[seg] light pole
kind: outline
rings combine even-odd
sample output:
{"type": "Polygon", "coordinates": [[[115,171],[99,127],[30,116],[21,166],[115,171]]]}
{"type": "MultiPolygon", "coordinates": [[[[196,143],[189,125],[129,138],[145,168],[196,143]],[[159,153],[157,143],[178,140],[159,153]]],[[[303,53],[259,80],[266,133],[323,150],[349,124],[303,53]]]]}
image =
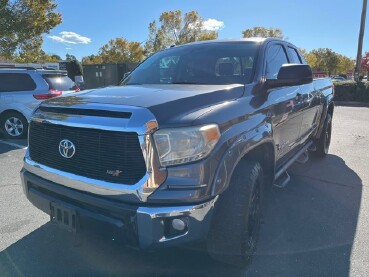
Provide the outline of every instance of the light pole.
{"type": "Polygon", "coordinates": [[[358,49],[356,62],[355,73],[355,80],[359,80],[359,76],[361,67],[362,51],[363,40],[365,27],[366,14],[367,4],[367,0],[363,0],[362,12],[361,16],[361,20],[359,36],[358,45],[358,49]]]}

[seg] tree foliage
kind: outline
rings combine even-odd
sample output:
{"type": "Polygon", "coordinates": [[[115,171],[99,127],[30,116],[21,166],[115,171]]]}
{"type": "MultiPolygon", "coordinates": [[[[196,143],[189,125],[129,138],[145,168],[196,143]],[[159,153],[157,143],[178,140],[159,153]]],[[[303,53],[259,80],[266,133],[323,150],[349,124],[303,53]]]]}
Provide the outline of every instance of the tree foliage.
{"type": "Polygon", "coordinates": [[[5,57],[10,58],[16,56],[17,60],[24,62],[32,62],[39,61],[38,59],[45,57],[45,53],[41,49],[42,43],[43,41],[42,34],[49,33],[50,30],[62,22],[61,14],[54,11],[57,5],[53,0],[0,0],[0,54],[5,57]]]}
{"type": "Polygon", "coordinates": [[[132,63],[141,62],[144,58],[144,49],[139,42],[130,42],[123,38],[118,38],[114,40],[111,40],[106,44],[100,48],[98,55],[91,55],[83,58],[82,61],[83,64],[90,64],[113,63],[126,63],[124,62],[132,63]]]}
{"type": "Polygon", "coordinates": [[[354,60],[351,59],[343,55],[339,54],[328,48],[319,48],[308,52],[305,50],[301,50],[308,64],[312,67],[313,71],[319,71],[328,72],[329,75],[336,74],[345,74],[348,72],[353,70],[355,64],[354,60]]]}
{"type": "Polygon", "coordinates": [[[369,52],[366,52],[364,56],[362,58],[361,64],[361,68],[364,72],[365,70],[368,77],[369,75],[369,52]]]}
{"type": "Polygon", "coordinates": [[[147,56],[153,53],[169,47],[172,45],[179,45],[196,41],[216,39],[218,36],[218,31],[209,31],[204,28],[204,21],[198,13],[197,11],[191,11],[183,15],[180,10],[172,11],[163,12],[159,18],[159,24],[154,20],[149,25],[149,37],[145,45],[145,51],[147,56]]]}
{"type": "Polygon", "coordinates": [[[265,38],[270,37],[284,39],[285,37],[282,30],[278,28],[269,27],[271,28],[269,28],[258,26],[252,28],[244,30],[242,33],[244,38],[257,37],[265,38]]]}

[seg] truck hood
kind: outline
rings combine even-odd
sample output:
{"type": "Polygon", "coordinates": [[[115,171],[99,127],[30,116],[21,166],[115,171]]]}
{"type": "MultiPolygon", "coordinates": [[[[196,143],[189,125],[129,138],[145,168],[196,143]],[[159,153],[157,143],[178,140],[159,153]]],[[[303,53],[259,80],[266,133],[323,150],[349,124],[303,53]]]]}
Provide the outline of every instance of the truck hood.
{"type": "Polygon", "coordinates": [[[172,123],[179,120],[187,115],[213,105],[236,99],[242,96],[244,89],[244,85],[147,85],[110,87],[54,98],[47,101],[48,105],[66,106],[70,107],[75,106],[87,105],[91,103],[134,106],[148,108],[155,116],[159,124],[172,123]]]}

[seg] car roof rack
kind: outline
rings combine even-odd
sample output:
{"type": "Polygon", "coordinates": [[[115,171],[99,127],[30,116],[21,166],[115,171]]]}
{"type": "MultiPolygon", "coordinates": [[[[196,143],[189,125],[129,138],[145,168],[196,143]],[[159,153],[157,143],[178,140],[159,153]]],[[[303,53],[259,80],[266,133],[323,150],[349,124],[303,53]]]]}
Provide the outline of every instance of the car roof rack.
{"type": "Polygon", "coordinates": [[[35,70],[37,69],[33,67],[29,67],[23,66],[25,67],[8,66],[0,65],[0,69],[22,69],[31,70],[35,70]]]}

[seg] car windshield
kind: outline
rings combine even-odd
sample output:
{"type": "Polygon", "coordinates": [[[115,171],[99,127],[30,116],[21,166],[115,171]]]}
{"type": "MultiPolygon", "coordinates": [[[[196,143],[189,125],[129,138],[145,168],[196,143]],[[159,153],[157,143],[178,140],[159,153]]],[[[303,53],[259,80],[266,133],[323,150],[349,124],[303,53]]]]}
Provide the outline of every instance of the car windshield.
{"type": "Polygon", "coordinates": [[[47,74],[43,75],[44,78],[48,84],[50,89],[52,89],[62,91],[74,90],[76,87],[75,83],[66,75],[56,74],[47,74]]]}
{"type": "Polygon", "coordinates": [[[220,42],[218,43],[209,43],[195,44],[178,47],[174,47],[154,54],[138,66],[127,78],[123,80],[122,85],[149,84],[209,84],[213,85],[232,84],[244,84],[250,82],[255,62],[258,44],[254,42],[220,42]]]}

